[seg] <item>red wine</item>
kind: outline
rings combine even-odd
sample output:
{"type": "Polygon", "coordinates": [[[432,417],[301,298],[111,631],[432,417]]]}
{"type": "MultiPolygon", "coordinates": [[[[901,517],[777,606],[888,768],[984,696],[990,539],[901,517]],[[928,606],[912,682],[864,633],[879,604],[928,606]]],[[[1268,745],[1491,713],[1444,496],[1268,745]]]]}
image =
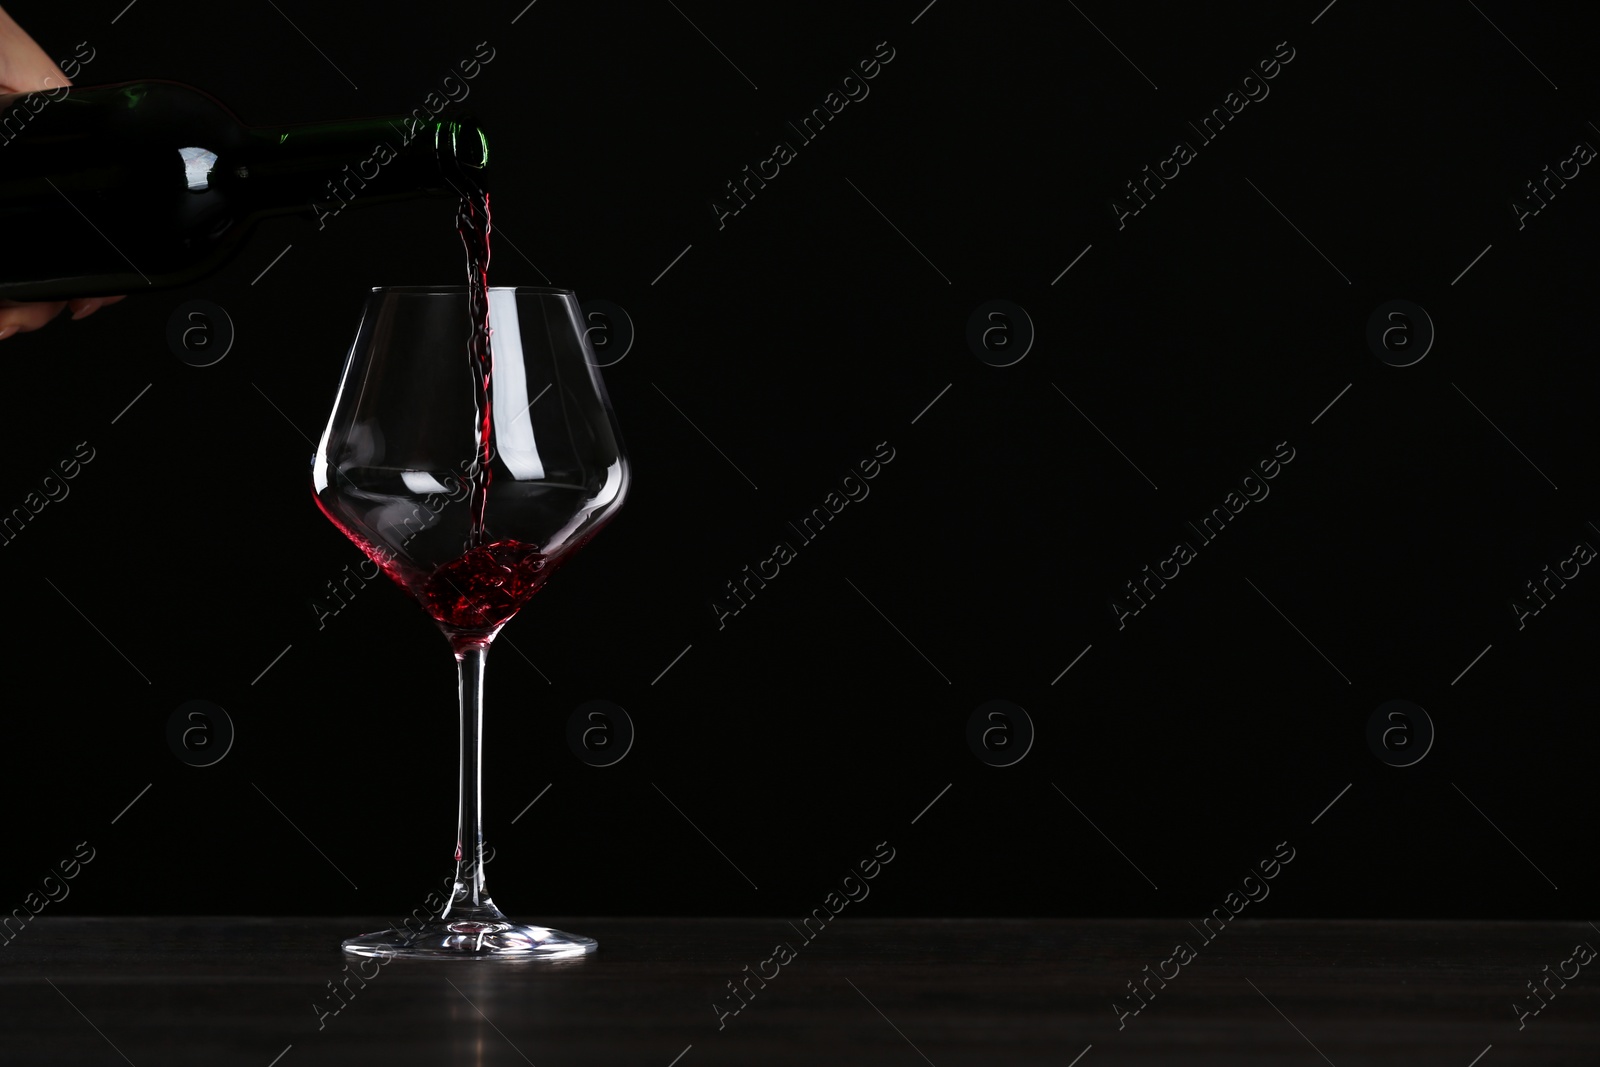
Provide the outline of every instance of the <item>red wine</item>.
{"type": "Polygon", "coordinates": [[[508,539],[476,547],[434,571],[421,586],[418,599],[431,616],[442,624],[456,629],[472,631],[494,630],[509,620],[544,584],[553,568],[550,561],[532,545],[508,539]]]}
{"type": "Polygon", "coordinates": [[[474,548],[429,572],[370,540],[322,506],[323,513],[395,583],[413,597],[440,624],[458,630],[476,632],[493,631],[511,619],[582,542],[553,557],[545,556],[535,545],[508,538],[474,548]]]}
{"type": "Polygon", "coordinates": [[[226,262],[260,218],[300,212],[325,227],[347,205],[361,206],[424,193],[448,195],[461,176],[483,167],[486,140],[473,124],[438,120],[420,127],[401,117],[275,128],[246,126],[218,101],[190,86],[154,80],[103,86],[63,86],[41,93],[0,93],[0,227],[10,252],[0,259],[0,299],[59,299],[133,292],[193,282],[226,262]]]}

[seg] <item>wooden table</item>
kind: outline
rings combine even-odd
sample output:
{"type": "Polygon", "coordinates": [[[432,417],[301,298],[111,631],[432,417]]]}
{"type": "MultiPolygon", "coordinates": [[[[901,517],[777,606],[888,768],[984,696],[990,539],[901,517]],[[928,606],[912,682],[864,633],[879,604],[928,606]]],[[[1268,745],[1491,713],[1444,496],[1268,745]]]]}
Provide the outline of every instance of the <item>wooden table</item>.
{"type": "Polygon", "coordinates": [[[807,944],[783,919],[549,918],[551,925],[599,938],[598,954],[566,965],[390,962],[362,987],[352,978],[342,1010],[318,1018],[346,961],[336,947],[343,936],[386,925],[372,920],[240,918],[115,919],[42,916],[0,949],[0,1064],[299,1067],[310,1064],[445,1065],[762,1065],[1128,1065],[1163,1064],[1495,1067],[1600,1063],[1600,960],[1583,969],[1520,1026],[1512,1005],[1536,1006],[1525,984],[1562,968],[1579,941],[1600,946],[1600,932],[1586,923],[1236,920],[1208,944],[1183,920],[836,920],[807,944]],[[796,956],[720,1027],[714,1000],[734,1006],[725,984],[761,967],[779,940],[794,946],[796,956]],[[1115,1004],[1134,1005],[1125,983],[1144,977],[1146,966],[1175,976],[1136,1014],[1119,1019],[1115,1004]],[[1187,964],[1163,963],[1181,940],[1197,951],[1187,964]]]}

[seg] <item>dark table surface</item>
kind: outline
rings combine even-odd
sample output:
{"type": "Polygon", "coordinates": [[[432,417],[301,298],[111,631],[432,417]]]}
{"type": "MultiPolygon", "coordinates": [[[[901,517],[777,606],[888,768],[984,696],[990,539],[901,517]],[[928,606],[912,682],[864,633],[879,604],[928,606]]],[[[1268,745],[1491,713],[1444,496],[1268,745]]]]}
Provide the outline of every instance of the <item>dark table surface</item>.
{"type": "Polygon", "coordinates": [[[1050,1064],[1389,1065],[1456,1067],[1600,1063],[1600,961],[1582,969],[1520,1025],[1513,1005],[1537,1006],[1525,983],[1564,968],[1577,943],[1600,945],[1600,932],[1588,923],[1236,920],[1208,944],[1182,920],[836,920],[807,944],[781,919],[551,918],[550,925],[598,938],[600,952],[569,964],[391,961],[362,987],[351,979],[343,1008],[332,1015],[328,984],[344,976],[340,938],[386,924],[356,919],[192,918],[83,918],[40,916],[0,950],[0,1064],[302,1066],[310,1064],[567,1065],[842,1064],[1050,1064]],[[725,984],[769,957],[780,940],[798,949],[795,958],[720,1029],[714,999],[732,1005],[725,984]],[[1181,940],[1197,953],[1139,1014],[1119,1020],[1113,1003],[1133,1006],[1125,984],[1160,966],[1181,940]]]}

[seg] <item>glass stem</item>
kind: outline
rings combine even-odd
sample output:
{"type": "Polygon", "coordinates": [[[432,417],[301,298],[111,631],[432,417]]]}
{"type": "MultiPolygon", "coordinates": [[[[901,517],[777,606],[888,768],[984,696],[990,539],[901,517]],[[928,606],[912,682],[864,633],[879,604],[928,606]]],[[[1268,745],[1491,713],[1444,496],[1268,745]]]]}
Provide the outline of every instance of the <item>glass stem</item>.
{"type": "Polygon", "coordinates": [[[454,889],[451,900],[440,916],[441,920],[468,922],[494,922],[504,918],[488,895],[485,883],[482,820],[482,754],[483,702],[488,642],[453,642],[458,665],[460,709],[458,797],[458,830],[454,889]]]}

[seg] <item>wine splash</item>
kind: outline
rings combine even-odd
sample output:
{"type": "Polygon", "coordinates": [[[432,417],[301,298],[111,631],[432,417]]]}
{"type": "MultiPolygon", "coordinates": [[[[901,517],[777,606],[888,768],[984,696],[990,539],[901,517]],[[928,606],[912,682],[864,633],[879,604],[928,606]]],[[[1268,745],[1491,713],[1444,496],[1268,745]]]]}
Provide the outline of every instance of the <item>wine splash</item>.
{"type": "Polygon", "coordinates": [[[418,590],[421,603],[431,616],[441,624],[457,629],[476,632],[496,629],[509,620],[544,583],[552,569],[547,558],[534,546],[511,538],[475,547],[434,571],[418,590]]]}

